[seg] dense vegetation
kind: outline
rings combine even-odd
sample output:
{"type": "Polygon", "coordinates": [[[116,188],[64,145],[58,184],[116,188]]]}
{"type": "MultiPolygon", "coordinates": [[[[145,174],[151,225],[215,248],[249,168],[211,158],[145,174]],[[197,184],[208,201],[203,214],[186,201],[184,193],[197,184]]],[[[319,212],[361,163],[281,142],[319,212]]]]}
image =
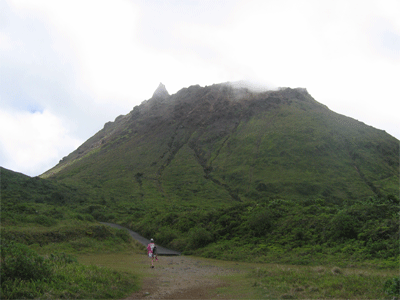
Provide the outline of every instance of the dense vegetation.
{"type": "Polygon", "coordinates": [[[230,207],[207,211],[201,210],[183,211],[158,208],[150,210],[148,214],[139,221],[128,216],[123,222],[146,236],[154,236],[159,243],[182,251],[186,253],[221,259],[275,262],[312,265],[325,264],[335,264],[341,266],[367,264],[385,267],[397,267],[399,256],[399,233],[398,200],[394,195],[387,198],[375,199],[373,198],[340,206],[325,203],[319,199],[301,202],[276,199],[258,203],[237,204],[230,207]]]}
{"type": "MultiPolygon", "coordinates": [[[[190,205],[178,205],[174,203],[156,203],[111,201],[104,198],[96,200],[73,191],[64,185],[38,178],[31,178],[2,169],[2,237],[43,248],[50,243],[58,242],[61,248],[77,251],[86,248],[93,248],[93,240],[103,241],[107,239],[111,239],[108,243],[119,245],[118,240],[124,239],[124,235],[100,225],[94,221],[108,221],[122,224],[148,237],[154,237],[159,244],[190,254],[195,254],[213,258],[317,265],[329,263],[341,266],[366,264],[384,267],[397,267],[399,257],[399,198],[393,195],[382,197],[372,197],[358,201],[328,202],[320,198],[312,198],[305,200],[296,200],[273,198],[243,202],[212,208],[190,205]],[[49,198],[42,203],[43,192],[42,187],[48,184],[54,194],[61,193],[61,189],[66,189],[65,197],[49,198]],[[29,191],[30,201],[18,203],[14,199],[20,199],[20,191],[29,191]],[[81,197],[87,197],[89,202],[81,202],[81,197]],[[34,226],[47,228],[38,232],[34,226]]],[[[97,243],[98,250],[102,247],[97,243]]]]}
{"type": "Polygon", "coordinates": [[[140,247],[132,241],[126,231],[113,229],[99,224],[87,210],[90,205],[80,205],[83,195],[64,185],[51,182],[38,178],[33,178],[1,168],[1,291],[0,299],[45,298],[61,298],[82,299],[95,298],[99,299],[110,298],[120,298],[137,289],[139,285],[137,277],[129,273],[114,272],[108,269],[94,266],[84,266],[77,263],[76,258],[71,254],[99,252],[143,251],[140,247]]]}
{"type": "Polygon", "coordinates": [[[93,298],[102,299],[109,298],[113,299],[120,298],[137,289],[138,283],[136,277],[131,274],[126,273],[124,274],[94,266],[85,266],[78,264],[75,258],[70,255],[63,253],[52,254],[45,256],[38,255],[35,251],[22,244],[9,241],[2,241],[1,248],[1,292],[0,297],[3,299],[31,299],[35,298],[58,299],[62,298],[75,299],[84,299],[93,298]]]}

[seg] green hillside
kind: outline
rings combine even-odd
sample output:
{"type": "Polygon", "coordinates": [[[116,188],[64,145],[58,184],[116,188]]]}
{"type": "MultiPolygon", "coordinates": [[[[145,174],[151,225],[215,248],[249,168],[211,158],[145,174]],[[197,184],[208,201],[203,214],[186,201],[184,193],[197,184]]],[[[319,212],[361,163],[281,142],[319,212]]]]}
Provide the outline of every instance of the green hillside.
{"type": "Polygon", "coordinates": [[[42,176],[80,187],[84,187],[88,192],[103,195],[108,198],[148,203],[152,202],[173,203],[186,206],[207,206],[218,207],[233,203],[270,198],[301,199],[318,198],[335,203],[398,194],[399,141],[386,133],[350,118],[335,113],[316,101],[303,89],[287,89],[258,93],[243,88],[237,89],[225,83],[208,87],[192,86],[171,96],[166,93],[154,96],[133,109],[130,113],[106,124],[103,129],[42,176]]]}

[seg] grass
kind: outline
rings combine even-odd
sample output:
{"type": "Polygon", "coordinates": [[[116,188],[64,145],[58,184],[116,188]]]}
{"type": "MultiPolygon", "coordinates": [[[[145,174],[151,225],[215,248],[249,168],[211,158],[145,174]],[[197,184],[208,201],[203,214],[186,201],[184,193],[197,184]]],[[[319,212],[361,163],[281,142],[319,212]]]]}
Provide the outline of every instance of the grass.
{"type": "Polygon", "coordinates": [[[1,299],[24,299],[35,298],[58,299],[62,298],[77,299],[112,299],[121,298],[139,289],[139,280],[137,276],[131,272],[118,271],[102,266],[80,264],[76,260],[76,258],[68,254],[62,253],[40,255],[35,251],[23,244],[3,240],[1,244],[1,299]]]}
{"type": "MultiPolygon", "coordinates": [[[[319,299],[323,298],[344,299],[384,299],[386,295],[383,288],[386,281],[398,275],[397,270],[390,269],[388,270],[372,268],[343,268],[328,266],[301,266],[278,264],[235,262],[189,256],[204,266],[208,265],[233,271],[231,275],[215,276],[215,280],[222,280],[225,284],[211,292],[219,298],[252,299],[319,299]]],[[[108,268],[118,272],[129,273],[133,274],[139,278],[139,285],[145,278],[154,276],[153,272],[149,272],[148,263],[142,254],[122,253],[102,254],[79,255],[78,260],[81,264],[108,268]]]]}
{"type": "Polygon", "coordinates": [[[143,253],[131,252],[125,252],[113,253],[101,253],[81,254],[77,255],[77,259],[80,264],[90,266],[94,265],[98,267],[105,268],[121,273],[125,273],[134,275],[138,279],[137,284],[140,288],[143,278],[149,276],[148,269],[148,260],[143,260],[144,254],[144,250],[143,253]]]}
{"type": "Polygon", "coordinates": [[[123,230],[113,229],[107,226],[98,223],[86,222],[74,220],[65,220],[60,222],[55,226],[50,227],[42,226],[35,224],[22,224],[25,226],[10,226],[1,228],[2,237],[6,240],[10,240],[28,245],[37,251],[41,254],[46,254],[54,252],[82,253],[105,252],[137,251],[142,248],[137,242],[132,240],[127,232],[123,230]]]}
{"type": "Polygon", "coordinates": [[[129,273],[123,273],[104,268],[93,266],[85,266],[74,264],[57,268],[52,275],[51,280],[44,280],[38,281],[17,279],[13,280],[2,279],[2,299],[40,298],[53,299],[67,298],[72,299],[113,299],[120,298],[132,293],[138,289],[138,278],[129,273]]]}
{"type": "Polygon", "coordinates": [[[253,299],[319,299],[323,298],[344,299],[384,299],[386,295],[383,288],[386,281],[398,275],[398,271],[393,269],[387,270],[372,268],[344,268],[325,266],[300,266],[277,264],[253,263],[231,262],[208,259],[202,260],[220,268],[227,268],[239,271],[227,276],[218,277],[225,282],[226,286],[218,288],[214,291],[222,297],[240,299],[240,298],[253,299]]]}
{"type": "Polygon", "coordinates": [[[263,297],[270,298],[289,298],[293,299],[297,298],[304,299],[308,298],[317,299],[323,298],[360,299],[379,299],[383,297],[383,287],[387,279],[396,274],[396,270],[388,271],[369,269],[344,269],[336,267],[331,268],[322,266],[312,267],[272,265],[261,266],[248,274],[253,282],[252,286],[256,289],[263,292],[263,297]]]}

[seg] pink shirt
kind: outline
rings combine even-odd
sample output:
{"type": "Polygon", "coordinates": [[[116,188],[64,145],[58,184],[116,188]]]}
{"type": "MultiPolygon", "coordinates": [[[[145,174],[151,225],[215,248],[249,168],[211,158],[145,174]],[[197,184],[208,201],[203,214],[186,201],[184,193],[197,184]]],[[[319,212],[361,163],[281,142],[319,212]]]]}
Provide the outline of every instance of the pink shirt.
{"type": "Polygon", "coordinates": [[[149,243],[147,247],[148,253],[148,254],[153,253],[153,251],[155,244],[153,243],[149,243]]]}

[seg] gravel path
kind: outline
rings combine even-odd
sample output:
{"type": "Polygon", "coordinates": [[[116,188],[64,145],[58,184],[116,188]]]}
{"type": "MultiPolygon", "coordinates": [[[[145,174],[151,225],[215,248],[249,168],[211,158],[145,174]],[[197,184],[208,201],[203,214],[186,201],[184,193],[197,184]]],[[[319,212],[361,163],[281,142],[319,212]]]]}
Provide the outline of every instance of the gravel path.
{"type": "MultiPolygon", "coordinates": [[[[111,223],[101,222],[99,223],[116,228],[121,229],[123,229],[127,230],[132,237],[133,238],[146,247],[150,242],[150,240],[143,237],[137,233],[131,230],[119,225],[111,223]]],[[[157,245],[157,254],[160,255],[180,255],[181,253],[177,251],[171,250],[161,246],[157,245]]]]}

